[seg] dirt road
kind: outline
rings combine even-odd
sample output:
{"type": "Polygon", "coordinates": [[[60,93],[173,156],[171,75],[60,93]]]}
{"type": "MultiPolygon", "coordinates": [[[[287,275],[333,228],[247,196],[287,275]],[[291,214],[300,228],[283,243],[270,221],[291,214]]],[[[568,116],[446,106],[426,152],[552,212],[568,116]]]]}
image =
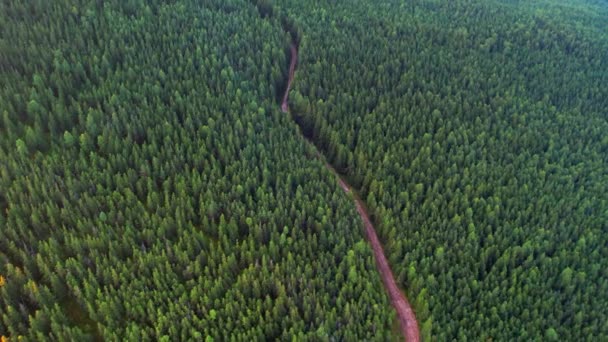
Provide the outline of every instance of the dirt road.
{"type": "Polygon", "coordinates": [[[296,64],[298,55],[297,50],[295,43],[292,43],[290,48],[291,52],[291,58],[290,63],[288,83],[284,94],[281,106],[282,111],[287,113],[289,111],[288,98],[292,82],[294,78],[296,64]]]}
{"type": "Polygon", "coordinates": [[[420,341],[418,325],[413,311],[407,299],[397,285],[378,238],[374,228],[370,220],[366,210],[359,198],[355,199],[357,210],[363,221],[368,239],[372,247],[378,269],[390,298],[391,302],[397,313],[402,332],[408,342],[413,341],[420,341]]]}
{"type": "MultiPolygon", "coordinates": [[[[367,237],[372,247],[377,267],[392,304],[396,311],[402,332],[408,342],[416,342],[420,341],[418,325],[413,311],[407,299],[397,285],[375,230],[363,203],[361,199],[352,191],[350,185],[344,180],[340,176],[331,165],[325,163],[326,167],[337,177],[340,187],[347,193],[353,193],[356,209],[363,221],[367,237]]],[[[294,77],[298,54],[296,44],[291,44],[291,58],[288,83],[285,92],[281,106],[282,111],[286,113],[289,111],[288,101],[288,97],[292,82],[294,77]]],[[[320,158],[320,151],[318,153],[320,158]]]]}

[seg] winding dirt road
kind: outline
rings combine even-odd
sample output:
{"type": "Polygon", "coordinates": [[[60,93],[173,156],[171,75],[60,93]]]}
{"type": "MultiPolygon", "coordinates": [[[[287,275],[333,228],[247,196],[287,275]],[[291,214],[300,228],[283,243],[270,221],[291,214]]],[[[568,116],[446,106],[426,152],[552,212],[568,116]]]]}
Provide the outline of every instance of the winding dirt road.
{"type": "MultiPolygon", "coordinates": [[[[325,162],[325,166],[337,177],[340,187],[347,193],[353,193],[353,196],[357,210],[364,223],[367,237],[372,247],[377,267],[390,298],[391,303],[396,311],[402,332],[408,342],[416,342],[420,341],[418,324],[416,320],[414,312],[407,299],[397,285],[393,274],[384,253],[383,248],[379,240],[375,230],[361,199],[353,192],[350,185],[343,179],[340,176],[331,165],[325,162]]],[[[291,44],[291,58],[288,83],[285,92],[281,106],[282,111],[286,113],[289,112],[288,97],[292,82],[294,77],[298,54],[297,45],[291,44]]]]}
{"type": "Polygon", "coordinates": [[[293,42],[290,47],[291,55],[288,82],[283,98],[281,106],[282,111],[286,113],[289,111],[288,100],[289,93],[291,86],[295,73],[295,69],[297,61],[298,54],[296,45],[293,42]]]}

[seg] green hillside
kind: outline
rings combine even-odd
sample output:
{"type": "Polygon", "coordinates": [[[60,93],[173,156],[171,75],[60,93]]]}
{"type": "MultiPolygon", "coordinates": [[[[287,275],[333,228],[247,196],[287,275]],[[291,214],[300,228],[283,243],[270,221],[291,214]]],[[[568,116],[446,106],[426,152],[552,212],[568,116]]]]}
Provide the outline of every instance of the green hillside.
{"type": "Polygon", "coordinates": [[[297,126],[280,111],[274,100],[284,81],[289,40],[276,19],[262,19],[255,7],[247,1],[181,1],[170,2],[100,1],[4,2],[0,5],[1,39],[0,142],[0,273],[6,281],[0,289],[0,334],[16,341],[19,335],[29,340],[100,340],[117,341],[229,339],[246,341],[284,339],[323,339],[328,335],[347,340],[387,340],[394,319],[354,208],[296,132],[297,126]]]}
{"type": "Polygon", "coordinates": [[[8,1],[0,4],[0,337],[5,340],[210,341],[382,341],[403,339],[355,206],[323,163],[325,159],[355,187],[369,209],[397,282],[414,308],[423,341],[608,341],[608,6],[606,0],[452,0],[310,0],[136,0],[8,1]],[[290,114],[282,113],[279,104],[287,83],[291,44],[298,45],[298,65],[289,99],[290,114]]]}
{"type": "Polygon", "coordinates": [[[608,119],[608,41],[605,3],[588,8],[578,3],[557,4],[516,2],[454,1],[369,2],[362,1],[280,1],[285,13],[294,19],[304,33],[300,49],[300,62],[292,96],[296,119],[336,166],[361,189],[376,216],[391,262],[416,310],[425,335],[440,340],[602,340],[608,338],[607,314],[608,212],[608,119]]]}

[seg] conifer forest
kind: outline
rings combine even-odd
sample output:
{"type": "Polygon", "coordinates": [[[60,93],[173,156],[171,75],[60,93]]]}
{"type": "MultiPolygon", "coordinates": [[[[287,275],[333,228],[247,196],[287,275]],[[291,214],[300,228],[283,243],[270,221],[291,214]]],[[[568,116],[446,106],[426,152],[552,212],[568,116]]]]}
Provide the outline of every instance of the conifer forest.
{"type": "Polygon", "coordinates": [[[608,341],[608,0],[5,0],[0,4],[0,341],[608,341]]]}

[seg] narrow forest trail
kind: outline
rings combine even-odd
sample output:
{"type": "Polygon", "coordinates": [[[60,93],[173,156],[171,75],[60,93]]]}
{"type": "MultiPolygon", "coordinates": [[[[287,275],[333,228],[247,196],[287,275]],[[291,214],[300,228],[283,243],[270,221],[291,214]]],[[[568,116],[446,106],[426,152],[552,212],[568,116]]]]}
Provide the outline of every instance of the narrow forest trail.
{"type": "Polygon", "coordinates": [[[298,54],[296,45],[292,42],[290,49],[291,55],[289,72],[288,81],[285,92],[283,98],[281,106],[282,111],[286,113],[289,112],[288,101],[288,97],[292,82],[294,78],[298,54]]]}
{"type": "MultiPolygon", "coordinates": [[[[367,237],[372,247],[377,267],[390,298],[390,300],[397,314],[402,333],[408,342],[416,342],[420,341],[418,324],[413,310],[407,299],[396,283],[395,279],[375,230],[368,213],[361,199],[353,192],[352,188],[337,172],[332,166],[325,162],[325,166],[335,175],[341,188],[348,194],[352,194],[355,202],[356,208],[364,224],[367,237]]],[[[295,71],[298,55],[298,48],[293,42],[291,45],[291,57],[288,82],[285,91],[281,105],[282,112],[289,113],[288,97],[292,82],[295,75],[295,71]]],[[[321,153],[317,149],[317,155],[323,160],[321,153]]]]}

